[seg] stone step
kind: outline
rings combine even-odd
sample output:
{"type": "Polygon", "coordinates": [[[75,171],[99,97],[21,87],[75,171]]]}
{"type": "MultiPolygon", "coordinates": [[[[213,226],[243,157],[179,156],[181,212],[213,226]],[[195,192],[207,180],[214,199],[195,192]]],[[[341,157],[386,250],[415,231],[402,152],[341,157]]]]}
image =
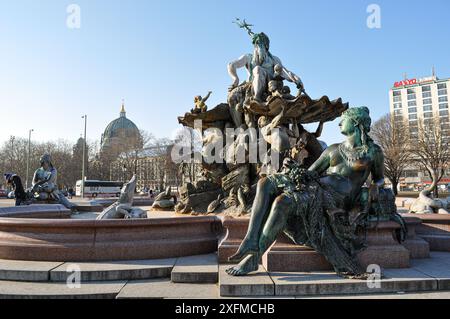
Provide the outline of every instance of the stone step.
{"type": "Polygon", "coordinates": [[[127,281],[107,282],[98,282],[82,283],[79,288],[72,288],[63,283],[22,282],[12,281],[0,281],[0,299],[114,299],[125,285],[127,281]]]}
{"type": "Polygon", "coordinates": [[[127,283],[117,296],[117,299],[215,299],[219,298],[218,289],[217,284],[198,284],[176,283],[171,282],[169,279],[152,279],[154,280],[136,281],[127,283]]]}
{"type": "Polygon", "coordinates": [[[430,248],[432,251],[449,252],[450,252],[450,236],[447,232],[447,234],[440,235],[442,234],[419,234],[419,236],[429,243],[430,248]]]}
{"type": "Polygon", "coordinates": [[[177,258],[169,258],[171,259],[149,260],[125,261],[103,262],[59,263],[51,262],[17,261],[0,260],[0,280],[13,281],[43,282],[47,281],[58,282],[64,282],[73,277],[75,271],[80,271],[80,278],[82,282],[105,281],[136,280],[158,278],[169,278],[177,258]]]}
{"type": "Polygon", "coordinates": [[[432,259],[416,259],[411,262],[412,269],[388,269],[383,271],[384,277],[379,281],[379,285],[373,285],[374,281],[345,279],[338,276],[333,272],[299,272],[295,273],[279,272],[267,272],[262,265],[257,272],[244,277],[231,277],[225,271],[230,265],[221,265],[219,273],[219,288],[221,297],[258,297],[262,296],[271,297],[306,297],[331,295],[380,294],[404,292],[406,293],[450,290],[450,254],[440,254],[432,253],[432,259]]]}
{"type": "Polygon", "coordinates": [[[271,278],[262,265],[257,272],[241,277],[234,277],[227,274],[225,270],[233,265],[220,265],[219,270],[219,284],[220,296],[225,297],[243,297],[247,296],[256,297],[266,297],[275,295],[275,287],[271,278]]]}
{"type": "Polygon", "coordinates": [[[171,259],[149,260],[126,261],[100,262],[91,263],[87,262],[79,263],[65,263],[57,268],[50,271],[50,281],[66,281],[68,277],[72,275],[74,270],[78,267],[81,271],[81,281],[106,281],[129,280],[135,280],[157,278],[169,278],[174,265],[176,261],[176,257],[171,259]]]}
{"type": "Polygon", "coordinates": [[[380,281],[379,286],[374,285],[374,282],[365,280],[353,280],[341,278],[332,272],[294,273],[270,273],[271,278],[274,282],[275,290],[275,295],[280,296],[340,295],[357,294],[376,294],[402,292],[434,291],[438,289],[437,280],[418,271],[409,269],[394,269],[384,271],[384,278],[380,281]]]}
{"type": "Polygon", "coordinates": [[[413,300],[422,299],[433,299],[431,300],[442,299],[446,300],[450,299],[450,292],[445,291],[443,292],[432,292],[410,293],[401,293],[385,294],[363,295],[344,295],[324,296],[305,298],[297,298],[300,299],[364,299],[362,300],[369,299],[385,300],[390,299],[400,299],[404,300],[415,299],[413,300]]]}
{"type": "Polygon", "coordinates": [[[178,258],[172,271],[171,276],[171,281],[175,283],[218,283],[218,273],[219,269],[218,262],[218,258],[216,254],[210,254],[208,255],[204,255],[185,257],[178,258]]]}
{"type": "Polygon", "coordinates": [[[50,271],[62,265],[62,262],[50,262],[28,261],[0,260],[0,280],[13,281],[45,282],[50,280],[50,271]]]}

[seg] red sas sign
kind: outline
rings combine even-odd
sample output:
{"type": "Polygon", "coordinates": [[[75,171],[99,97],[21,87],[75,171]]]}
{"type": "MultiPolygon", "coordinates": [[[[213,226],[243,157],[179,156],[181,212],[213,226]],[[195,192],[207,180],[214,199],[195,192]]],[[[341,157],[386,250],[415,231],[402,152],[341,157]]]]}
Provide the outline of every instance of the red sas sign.
{"type": "Polygon", "coordinates": [[[417,84],[417,79],[413,79],[409,80],[406,80],[398,82],[395,82],[394,87],[399,87],[404,86],[413,85],[417,84]]]}

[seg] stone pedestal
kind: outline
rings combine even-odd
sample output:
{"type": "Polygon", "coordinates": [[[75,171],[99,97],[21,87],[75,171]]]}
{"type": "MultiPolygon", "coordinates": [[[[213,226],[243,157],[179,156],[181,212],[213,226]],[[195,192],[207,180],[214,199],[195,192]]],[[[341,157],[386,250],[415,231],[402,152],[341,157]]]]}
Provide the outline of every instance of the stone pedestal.
{"type": "Polygon", "coordinates": [[[228,258],[234,254],[238,249],[241,243],[247,232],[249,222],[249,218],[242,218],[222,217],[222,222],[223,228],[225,232],[223,237],[220,241],[218,249],[218,253],[219,263],[222,264],[228,263],[228,258]]]}
{"type": "Polygon", "coordinates": [[[430,214],[426,215],[416,214],[405,214],[402,216],[406,219],[414,218],[416,219],[420,219],[422,223],[415,226],[415,233],[417,233],[417,237],[424,239],[429,245],[431,251],[435,251],[450,252],[450,215],[446,215],[430,214]]]}
{"type": "Polygon", "coordinates": [[[384,268],[398,269],[399,268],[410,268],[410,252],[401,244],[397,240],[395,234],[396,230],[400,229],[400,225],[394,222],[388,221],[390,222],[380,222],[376,224],[374,223],[369,229],[367,233],[367,248],[362,251],[358,254],[358,260],[363,267],[366,267],[372,264],[376,264],[384,268]]]}
{"type": "Polygon", "coordinates": [[[19,218],[42,219],[70,219],[71,215],[71,211],[62,205],[58,204],[37,204],[33,205],[26,206],[4,207],[0,207],[0,218],[19,218]]]}
{"type": "MultiPolygon", "coordinates": [[[[395,236],[395,231],[401,227],[395,222],[381,222],[373,225],[368,231],[367,236],[367,248],[358,254],[358,259],[363,267],[373,264],[379,265],[383,268],[409,268],[410,264],[410,251],[396,241],[395,236]]],[[[323,256],[310,248],[293,244],[286,236],[281,235],[275,243],[262,258],[263,265],[268,272],[298,272],[321,271],[333,270],[331,266],[323,256]]],[[[226,233],[219,246],[219,263],[228,263],[228,257],[236,252],[247,230],[249,220],[244,218],[238,219],[226,218],[222,221],[226,233]]],[[[413,247],[415,243],[412,237],[410,243],[413,247]]]]}
{"type": "Polygon", "coordinates": [[[299,272],[322,271],[328,271],[333,269],[330,263],[320,254],[313,249],[305,246],[294,245],[291,240],[284,235],[281,235],[274,245],[269,249],[267,253],[263,255],[262,262],[268,272],[299,272]]]}
{"type": "Polygon", "coordinates": [[[419,259],[430,258],[430,244],[422,238],[417,235],[416,229],[421,227],[422,223],[421,219],[414,217],[404,217],[405,221],[407,225],[408,230],[408,234],[407,238],[402,245],[410,251],[410,257],[413,259],[419,259]]]}

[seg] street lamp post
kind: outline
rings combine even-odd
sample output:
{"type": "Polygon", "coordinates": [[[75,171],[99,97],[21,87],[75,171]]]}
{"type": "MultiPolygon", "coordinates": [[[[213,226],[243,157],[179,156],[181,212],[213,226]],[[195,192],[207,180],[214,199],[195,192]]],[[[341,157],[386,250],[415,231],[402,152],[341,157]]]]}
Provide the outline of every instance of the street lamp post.
{"type": "Polygon", "coordinates": [[[31,133],[35,130],[31,129],[29,130],[28,147],[27,158],[26,175],[26,180],[25,185],[26,183],[26,189],[28,188],[29,174],[29,166],[31,147],[31,133]]]}
{"type": "Polygon", "coordinates": [[[84,131],[83,152],[82,165],[82,172],[81,193],[81,197],[84,198],[85,179],[85,168],[86,162],[85,164],[86,152],[86,140],[87,122],[87,115],[85,115],[81,117],[85,120],[84,131]]]}

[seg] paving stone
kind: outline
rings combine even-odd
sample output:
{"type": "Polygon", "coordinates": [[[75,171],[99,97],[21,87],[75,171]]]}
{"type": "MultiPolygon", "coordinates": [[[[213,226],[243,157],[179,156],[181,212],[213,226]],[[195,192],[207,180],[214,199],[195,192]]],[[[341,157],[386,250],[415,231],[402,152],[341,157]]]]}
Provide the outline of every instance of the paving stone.
{"type": "Polygon", "coordinates": [[[68,277],[73,273],[73,266],[81,268],[81,281],[103,281],[126,280],[135,280],[157,278],[169,278],[176,260],[176,258],[169,258],[171,259],[149,260],[128,261],[98,262],[66,263],[51,271],[50,276],[50,281],[66,281],[68,277]],[[67,270],[72,270],[71,272],[67,272],[67,270]]]}
{"type": "Polygon", "coordinates": [[[62,262],[47,262],[25,261],[0,260],[0,280],[21,281],[29,281],[33,282],[42,281],[49,281],[49,273],[52,269],[56,268],[62,264],[62,262]]]}
{"type": "Polygon", "coordinates": [[[138,281],[132,281],[128,282],[118,295],[116,299],[214,299],[218,298],[218,288],[216,284],[193,284],[173,283],[168,279],[152,279],[154,280],[138,281]]]}
{"type": "Polygon", "coordinates": [[[444,262],[445,263],[450,264],[450,252],[431,252],[431,257],[434,261],[434,259],[438,259],[440,262],[444,262]]]}
{"type": "Polygon", "coordinates": [[[171,276],[172,282],[177,283],[218,283],[218,273],[219,269],[218,262],[218,258],[216,254],[211,254],[209,255],[205,255],[185,257],[178,258],[172,271],[171,276]]]}
{"type": "Polygon", "coordinates": [[[436,279],[438,283],[438,290],[450,290],[450,262],[445,262],[444,259],[436,258],[431,259],[419,260],[413,260],[412,264],[412,268],[436,279]]]}
{"type": "Polygon", "coordinates": [[[384,294],[360,295],[343,295],[312,297],[298,297],[295,299],[379,299],[416,299],[414,300],[421,299],[450,299],[450,292],[423,292],[419,293],[406,293],[384,294]]]}
{"type": "Polygon", "coordinates": [[[219,265],[219,279],[220,295],[223,297],[231,297],[254,296],[275,296],[274,284],[266,270],[261,265],[258,271],[249,275],[241,277],[236,277],[228,275],[225,270],[233,265],[219,265]]]}
{"type": "Polygon", "coordinates": [[[275,284],[275,292],[277,296],[301,296],[324,295],[363,294],[396,292],[401,291],[420,291],[437,290],[437,281],[433,278],[429,277],[418,271],[406,269],[400,269],[396,270],[386,270],[384,273],[385,278],[381,281],[381,287],[371,288],[368,281],[364,280],[354,280],[341,278],[334,273],[330,272],[292,273],[269,273],[275,284]]]}
{"type": "Polygon", "coordinates": [[[75,288],[71,289],[64,283],[36,283],[9,281],[0,281],[0,299],[114,299],[126,283],[125,281],[117,282],[83,283],[79,289],[75,288]]]}

